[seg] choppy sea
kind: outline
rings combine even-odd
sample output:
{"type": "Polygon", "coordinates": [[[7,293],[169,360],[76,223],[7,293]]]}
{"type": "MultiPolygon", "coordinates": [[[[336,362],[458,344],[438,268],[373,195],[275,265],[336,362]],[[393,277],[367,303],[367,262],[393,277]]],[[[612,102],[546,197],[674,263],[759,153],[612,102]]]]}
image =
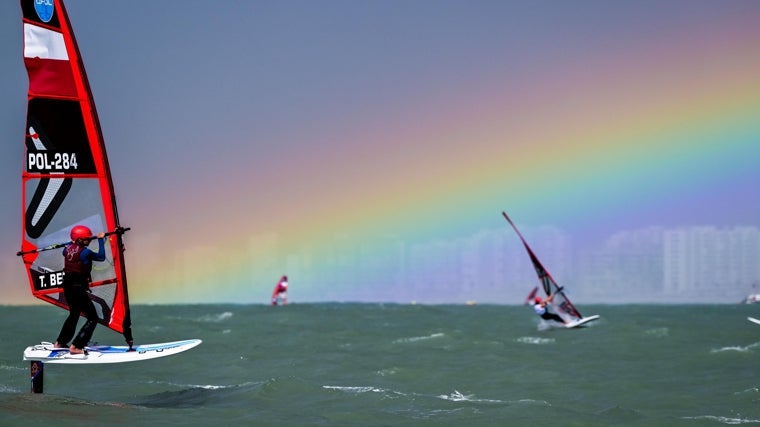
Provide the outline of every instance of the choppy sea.
{"type": "MultiPolygon", "coordinates": [[[[52,306],[0,306],[3,336],[0,352],[0,425],[67,425],[266,426],[392,426],[396,425],[469,426],[685,426],[760,425],[760,326],[747,321],[747,316],[760,317],[760,305],[594,305],[577,307],[586,315],[599,314],[601,319],[577,330],[545,328],[529,307],[486,305],[421,305],[322,303],[274,307],[262,305],[139,305],[132,308],[134,337],[139,344],[201,338],[204,344],[182,354],[148,361],[108,365],[73,366],[45,364],[43,394],[31,393],[29,363],[21,360],[24,347],[42,341],[53,341],[66,313],[52,306]]],[[[122,345],[120,335],[99,326],[92,340],[101,344],[122,345]]]]}

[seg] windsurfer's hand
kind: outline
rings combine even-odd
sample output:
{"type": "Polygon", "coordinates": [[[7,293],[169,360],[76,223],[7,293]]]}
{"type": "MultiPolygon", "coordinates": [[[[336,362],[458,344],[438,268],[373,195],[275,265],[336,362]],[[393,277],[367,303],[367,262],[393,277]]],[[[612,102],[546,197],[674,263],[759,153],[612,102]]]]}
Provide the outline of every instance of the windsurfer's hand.
{"type": "Polygon", "coordinates": [[[96,236],[99,240],[100,239],[105,237],[105,233],[103,232],[101,232],[96,235],[96,236]]]}

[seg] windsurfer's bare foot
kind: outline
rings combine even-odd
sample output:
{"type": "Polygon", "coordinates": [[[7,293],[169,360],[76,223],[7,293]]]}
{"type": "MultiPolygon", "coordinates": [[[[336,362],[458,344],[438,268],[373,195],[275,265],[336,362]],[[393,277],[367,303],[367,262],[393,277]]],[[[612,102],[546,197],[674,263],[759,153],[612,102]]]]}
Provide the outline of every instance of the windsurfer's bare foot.
{"type": "Polygon", "coordinates": [[[73,345],[71,345],[69,349],[69,353],[72,354],[84,354],[84,350],[82,349],[77,348],[73,345]]]}
{"type": "Polygon", "coordinates": [[[67,345],[63,344],[63,345],[56,341],[53,347],[54,348],[64,348],[68,347],[67,345]]]}

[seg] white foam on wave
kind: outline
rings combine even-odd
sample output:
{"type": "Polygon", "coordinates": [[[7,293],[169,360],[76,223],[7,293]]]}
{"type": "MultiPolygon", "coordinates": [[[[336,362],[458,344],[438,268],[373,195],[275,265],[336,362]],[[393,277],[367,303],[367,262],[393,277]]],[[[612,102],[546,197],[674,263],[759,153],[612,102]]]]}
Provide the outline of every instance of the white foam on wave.
{"type": "Polygon", "coordinates": [[[462,402],[464,401],[468,402],[487,403],[504,403],[499,400],[487,399],[483,399],[475,398],[474,395],[466,395],[456,390],[455,390],[448,395],[441,395],[437,396],[441,399],[458,402],[462,402]]]}
{"type": "Polygon", "coordinates": [[[322,389],[333,390],[340,392],[356,395],[368,393],[377,393],[381,394],[383,398],[392,398],[400,396],[407,396],[407,394],[392,390],[371,386],[345,386],[323,385],[322,389]]]}
{"type": "Polygon", "coordinates": [[[366,393],[370,392],[377,393],[382,393],[387,391],[381,388],[377,388],[372,386],[329,386],[323,385],[322,388],[327,389],[335,390],[352,393],[366,393]]]}
{"type": "Polygon", "coordinates": [[[232,317],[233,313],[228,311],[223,313],[215,314],[210,314],[202,316],[197,320],[203,322],[214,322],[214,323],[223,321],[232,317]]]}
{"type": "Polygon", "coordinates": [[[528,404],[532,405],[533,404],[537,404],[543,406],[551,406],[547,401],[543,400],[539,400],[524,398],[526,399],[520,399],[516,401],[512,402],[514,403],[521,404],[528,404]]]}
{"type": "Polygon", "coordinates": [[[729,351],[742,352],[748,352],[749,348],[748,347],[736,346],[726,346],[728,347],[724,347],[717,349],[713,349],[712,348],[711,353],[717,353],[729,351]]]}
{"type": "Polygon", "coordinates": [[[734,392],[735,395],[739,395],[747,393],[751,393],[756,394],[759,392],[760,392],[760,387],[755,386],[757,387],[752,387],[748,389],[746,389],[736,392],[734,392]]]}
{"type": "Polygon", "coordinates": [[[375,373],[380,376],[387,376],[394,375],[398,373],[398,369],[394,367],[395,368],[389,368],[380,370],[375,373]]]}
{"type": "Polygon", "coordinates": [[[409,343],[444,337],[446,335],[443,333],[433,333],[433,334],[425,336],[414,337],[404,338],[397,339],[393,341],[394,344],[403,343],[409,343]]]}
{"type": "Polygon", "coordinates": [[[196,388],[210,390],[216,390],[232,388],[237,387],[237,386],[214,385],[210,384],[202,385],[203,384],[199,385],[189,385],[188,387],[192,388],[196,388]]]}
{"type": "Polygon", "coordinates": [[[262,383],[256,382],[247,382],[239,384],[225,385],[203,384],[183,384],[171,382],[163,381],[149,381],[149,383],[154,384],[165,385],[169,385],[185,389],[193,389],[216,390],[233,389],[235,388],[261,384],[262,383]]]}
{"type": "Polygon", "coordinates": [[[6,385],[0,385],[0,393],[17,393],[21,392],[19,390],[12,387],[10,387],[6,385]]]}
{"type": "Polygon", "coordinates": [[[752,351],[756,347],[760,346],[760,343],[755,343],[745,346],[727,346],[716,349],[711,350],[711,353],[718,353],[730,351],[745,353],[752,351]]]}
{"type": "Polygon", "coordinates": [[[322,388],[352,394],[376,393],[380,393],[387,397],[396,396],[417,396],[429,398],[433,397],[444,400],[455,402],[469,402],[476,403],[499,404],[504,403],[503,401],[491,399],[475,398],[474,395],[466,395],[456,390],[447,395],[440,395],[436,396],[423,394],[413,393],[409,394],[382,388],[371,386],[345,386],[323,385],[322,388]]]}
{"type": "Polygon", "coordinates": [[[528,336],[526,337],[521,337],[516,339],[517,342],[526,344],[541,345],[550,344],[555,342],[555,338],[551,338],[533,337],[528,336]]]}
{"type": "Polygon", "coordinates": [[[749,419],[728,417],[720,416],[705,415],[701,416],[687,417],[682,417],[682,419],[700,420],[700,419],[717,421],[717,422],[729,425],[752,424],[756,424],[760,423],[760,419],[749,419]]]}

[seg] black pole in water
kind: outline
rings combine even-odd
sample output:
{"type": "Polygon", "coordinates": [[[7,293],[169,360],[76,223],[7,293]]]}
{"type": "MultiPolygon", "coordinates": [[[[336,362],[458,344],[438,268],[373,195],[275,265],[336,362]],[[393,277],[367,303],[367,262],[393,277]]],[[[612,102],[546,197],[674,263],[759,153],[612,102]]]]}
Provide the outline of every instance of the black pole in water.
{"type": "Polygon", "coordinates": [[[43,393],[43,380],[44,376],[43,367],[43,361],[31,361],[30,367],[31,383],[31,393],[43,393]]]}

